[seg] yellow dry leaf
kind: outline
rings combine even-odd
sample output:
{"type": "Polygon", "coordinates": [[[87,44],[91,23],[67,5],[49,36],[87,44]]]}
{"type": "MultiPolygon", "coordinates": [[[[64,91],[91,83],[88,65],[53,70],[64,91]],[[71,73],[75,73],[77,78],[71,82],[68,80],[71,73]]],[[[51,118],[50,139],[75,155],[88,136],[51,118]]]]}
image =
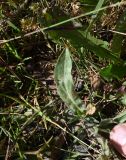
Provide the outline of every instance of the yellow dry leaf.
{"type": "Polygon", "coordinates": [[[95,113],[96,109],[95,105],[90,103],[87,105],[87,108],[86,115],[93,115],[95,113]]]}

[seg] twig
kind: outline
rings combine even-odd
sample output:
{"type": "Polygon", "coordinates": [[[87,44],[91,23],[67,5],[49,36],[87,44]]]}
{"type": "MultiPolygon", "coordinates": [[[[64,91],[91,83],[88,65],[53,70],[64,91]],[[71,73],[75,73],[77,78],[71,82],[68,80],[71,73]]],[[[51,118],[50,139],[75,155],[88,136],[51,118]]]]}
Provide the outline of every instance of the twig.
{"type": "Polygon", "coordinates": [[[10,147],[10,137],[8,140],[7,150],[6,151],[5,160],[8,160],[10,147]]]}
{"type": "Polygon", "coordinates": [[[117,34],[126,36],[126,33],[121,32],[112,30],[107,30],[113,33],[116,33],[117,34]]]}

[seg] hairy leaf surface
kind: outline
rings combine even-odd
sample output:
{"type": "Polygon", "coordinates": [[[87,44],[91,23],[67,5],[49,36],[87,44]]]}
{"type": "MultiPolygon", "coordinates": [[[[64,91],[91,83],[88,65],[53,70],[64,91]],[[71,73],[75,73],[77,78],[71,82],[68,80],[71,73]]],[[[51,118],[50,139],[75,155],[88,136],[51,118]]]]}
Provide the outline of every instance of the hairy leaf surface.
{"type": "Polygon", "coordinates": [[[82,110],[83,112],[84,106],[83,108],[83,104],[81,100],[78,96],[74,90],[74,85],[71,72],[72,66],[72,61],[70,56],[70,52],[68,48],[66,48],[62,53],[60,56],[56,65],[54,74],[55,76],[55,81],[57,86],[57,90],[59,95],[64,102],[65,102],[67,106],[71,108],[74,112],[81,113],[82,110]]]}

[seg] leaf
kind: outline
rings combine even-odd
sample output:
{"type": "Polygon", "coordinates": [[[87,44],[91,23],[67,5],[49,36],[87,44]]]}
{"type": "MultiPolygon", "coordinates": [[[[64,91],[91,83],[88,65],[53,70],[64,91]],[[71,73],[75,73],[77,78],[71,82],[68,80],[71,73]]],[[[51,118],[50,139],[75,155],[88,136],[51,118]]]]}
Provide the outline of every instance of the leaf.
{"type": "Polygon", "coordinates": [[[93,1],[91,0],[81,0],[79,1],[85,4],[92,5],[96,5],[98,2],[98,0],[93,1]]]}
{"type": "Polygon", "coordinates": [[[75,112],[80,113],[82,113],[84,109],[84,106],[81,100],[78,96],[74,90],[74,84],[72,78],[71,71],[72,67],[72,63],[70,55],[70,52],[68,48],[66,48],[60,56],[56,65],[54,73],[55,80],[57,87],[57,91],[60,97],[66,104],[71,109],[75,112]]]}
{"type": "Polygon", "coordinates": [[[73,46],[74,47],[77,49],[81,48],[82,47],[83,47],[94,53],[99,57],[103,58],[110,59],[113,61],[114,61],[118,62],[119,60],[116,56],[112,54],[110,50],[109,51],[107,44],[108,46],[108,43],[104,41],[98,39],[90,35],[89,32],[87,35],[85,31],[75,30],[68,30],[70,31],[65,30],[60,31],[56,30],[58,31],[48,31],[49,34],[53,39],[56,42],[61,44],[60,41],[61,43],[61,38],[65,38],[66,40],[70,40],[69,41],[73,46]]]}
{"type": "Polygon", "coordinates": [[[100,9],[104,3],[105,0],[99,0],[95,9],[96,10],[100,9]]]}
{"type": "MultiPolygon", "coordinates": [[[[91,29],[94,23],[97,19],[98,17],[98,13],[94,15],[92,15],[92,18],[89,25],[87,29],[87,31],[91,31],[91,29]]],[[[103,5],[105,0],[99,0],[95,8],[95,10],[99,10],[102,6],[103,5]]]]}
{"type": "Polygon", "coordinates": [[[80,43],[78,39],[78,43],[82,44],[83,48],[84,47],[90,51],[94,53],[99,57],[107,59],[111,59],[112,61],[119,62],[119,59],[114,55],[112,53],[109,49],[108,47],[108,43],[106,41],[102,41],[102,40],[96,38],[89,33],[87,35],[87,33],[83,31],[79,31],[83,37],[80,43]]]}
{"type": "Polygon", "coordinates": [[[126,94],[124,94],[121,99],[122,104],[125,105],[126,105],[126,94]]]}
{"type": "MultiPolygon", "coordinates": [[[[126,122],[126,111],[123,111],[123,112],[116,116],[114,119],[117,123],[122,123],[126,122]]],[[[126,94],[125,96],[124,94],[125,97],[122,97],[126,99],[126,94]]],[[[124,106],[125,104],[126,106],[126,101],[125,102],[124,106]]]]}
{"type": "Polygon", "coordinates": [[[108,140],[102,137],[99,137],[97,138],[99,143],[101,147],[101,154],[99,158],[97,159],[100,160],[110,160],[109,154],[110,156],[110,150],[108,144],[108,140]]]}
{"type": "Polygon", "coordinates": [[[96,106],[93,104],[89,103],[87,106],[86,115],[93,115],[94,114],[96,110],[96,106]]]}
{"type": "Polygon", "coordinates": [[[20,30],[15,24],[8,20],[7,22],[10,27],[11,27],[18,32],[20,32],[20,30]]]}
{"type": "Polygon", "coordinates": [[[109,80],[113,78],[115,78],[119,80],[123,78],[126,74],[126,66],[122,64],[112,64],[108,66],[100,71],[100,75],[106,79],[109,80]]]}
{"type": "Polygon", "coordinates": [[[16,3],[12,0],[7,0],[9,5],[15,8],[16,10],[17,8],[17,7],[16,3]]]}
{"type": "Polygon", "coordinates": [[[81,0],[79,1],[83,4],[85,4],[81,6],[81,8],[85,9],[83,10],[87,12],[95,9],[96,4],[97,6],[98,0],[93,1],[95,0],[81,0]],[[86,7],[85,8],[85,6],[86,6],[86,7]]]}
{"type": "Polygon", "coordinates": [[[112,74],[111,71],[112,65],[110,65],[106,67],[102,69],[101,68],[100,75],[107,80],[110,80],[112,78],[112,74]]]}
{"type": "Polygon", "coordinates": [[[83,37],[87,38],[89,40],[94,44],[102,47],[106,49],[107,50],[109,50],[108,45],[109,47],[109,43],[106,41],[104,41],[100,39],[96,38],[93,36],[88,32],[88,33],[85,31],[79,31],[83,37]]]}
{"type": "MultiPolygon", "coordinates": [[[[112,52],[115,53],[119,58],[120,56],[120,54],[124,54],[123,51],[122,45],[123,47],[122,43],[123,45],[124,36],[120,34],[116,34],[116,32],[113,37],[112,44],[112,52]]],[[[124,32],[125,34],[126,30],[126,8],[123,14],[122,14],[117,23],[115,30],[119,32],[124,32]]]]}
{"type": "MultiPolygon", "coordinates": [[[[109,59],[115,62],[119,62],[119,59],[114,55],[112,53],[109,49],[108,47],[108,43],[99,39],[96,38],[89,33],[89,31],[87,34],[86,27],[87,29],[87,24],[83,26],[82,26],[80,30],[75,28],[74,24],[75,22],[79,22],[74,20],[74,22],[72,21],[68,23],[64,24],[52,29],[47,30],[46,32],[47,32],[49,36],[54,42],[59,43],[62,45],[62,39],[66,39],[68,41],[77,49],[83,47],[91,52],[96,54],[99,57],[109,59]]],[[[62,22],[68,19],[68,15],[66,15],[56,8],[55,11],[51,11],[46,14],[45,13],[45,17],[43,17],[43,21],[39,21],[40,24],[46,26],[48,26],[52,24],[62,22]]]]}
{"type": "Polygon", "coordinates": [[[114,126],[113,125],[117,124],[116,123],[113,118],[106,118],[108,119],[103,119],[100,123],[99,128],[102,129],[110,129],[114,126]]]}
{"type": "Polygon", "coordinates": [[[10,54],[11,54],[16,58],[20,60],[21,58],[16,49],[12,44],[6,43],[6,50],[7,48],[10,54]]]}

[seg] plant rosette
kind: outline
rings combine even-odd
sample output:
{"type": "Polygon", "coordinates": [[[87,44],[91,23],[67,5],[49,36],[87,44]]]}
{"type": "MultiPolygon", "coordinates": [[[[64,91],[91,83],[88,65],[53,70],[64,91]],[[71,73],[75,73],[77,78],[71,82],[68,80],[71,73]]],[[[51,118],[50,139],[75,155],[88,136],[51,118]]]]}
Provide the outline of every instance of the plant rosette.
{"type": "Polygon", "coordinates": [[[126,158],[126,123],[123,123],[121,124],[116,125],[111,131],[110,134],[110,142],[115,149],[123,156],[126,158]]]}

